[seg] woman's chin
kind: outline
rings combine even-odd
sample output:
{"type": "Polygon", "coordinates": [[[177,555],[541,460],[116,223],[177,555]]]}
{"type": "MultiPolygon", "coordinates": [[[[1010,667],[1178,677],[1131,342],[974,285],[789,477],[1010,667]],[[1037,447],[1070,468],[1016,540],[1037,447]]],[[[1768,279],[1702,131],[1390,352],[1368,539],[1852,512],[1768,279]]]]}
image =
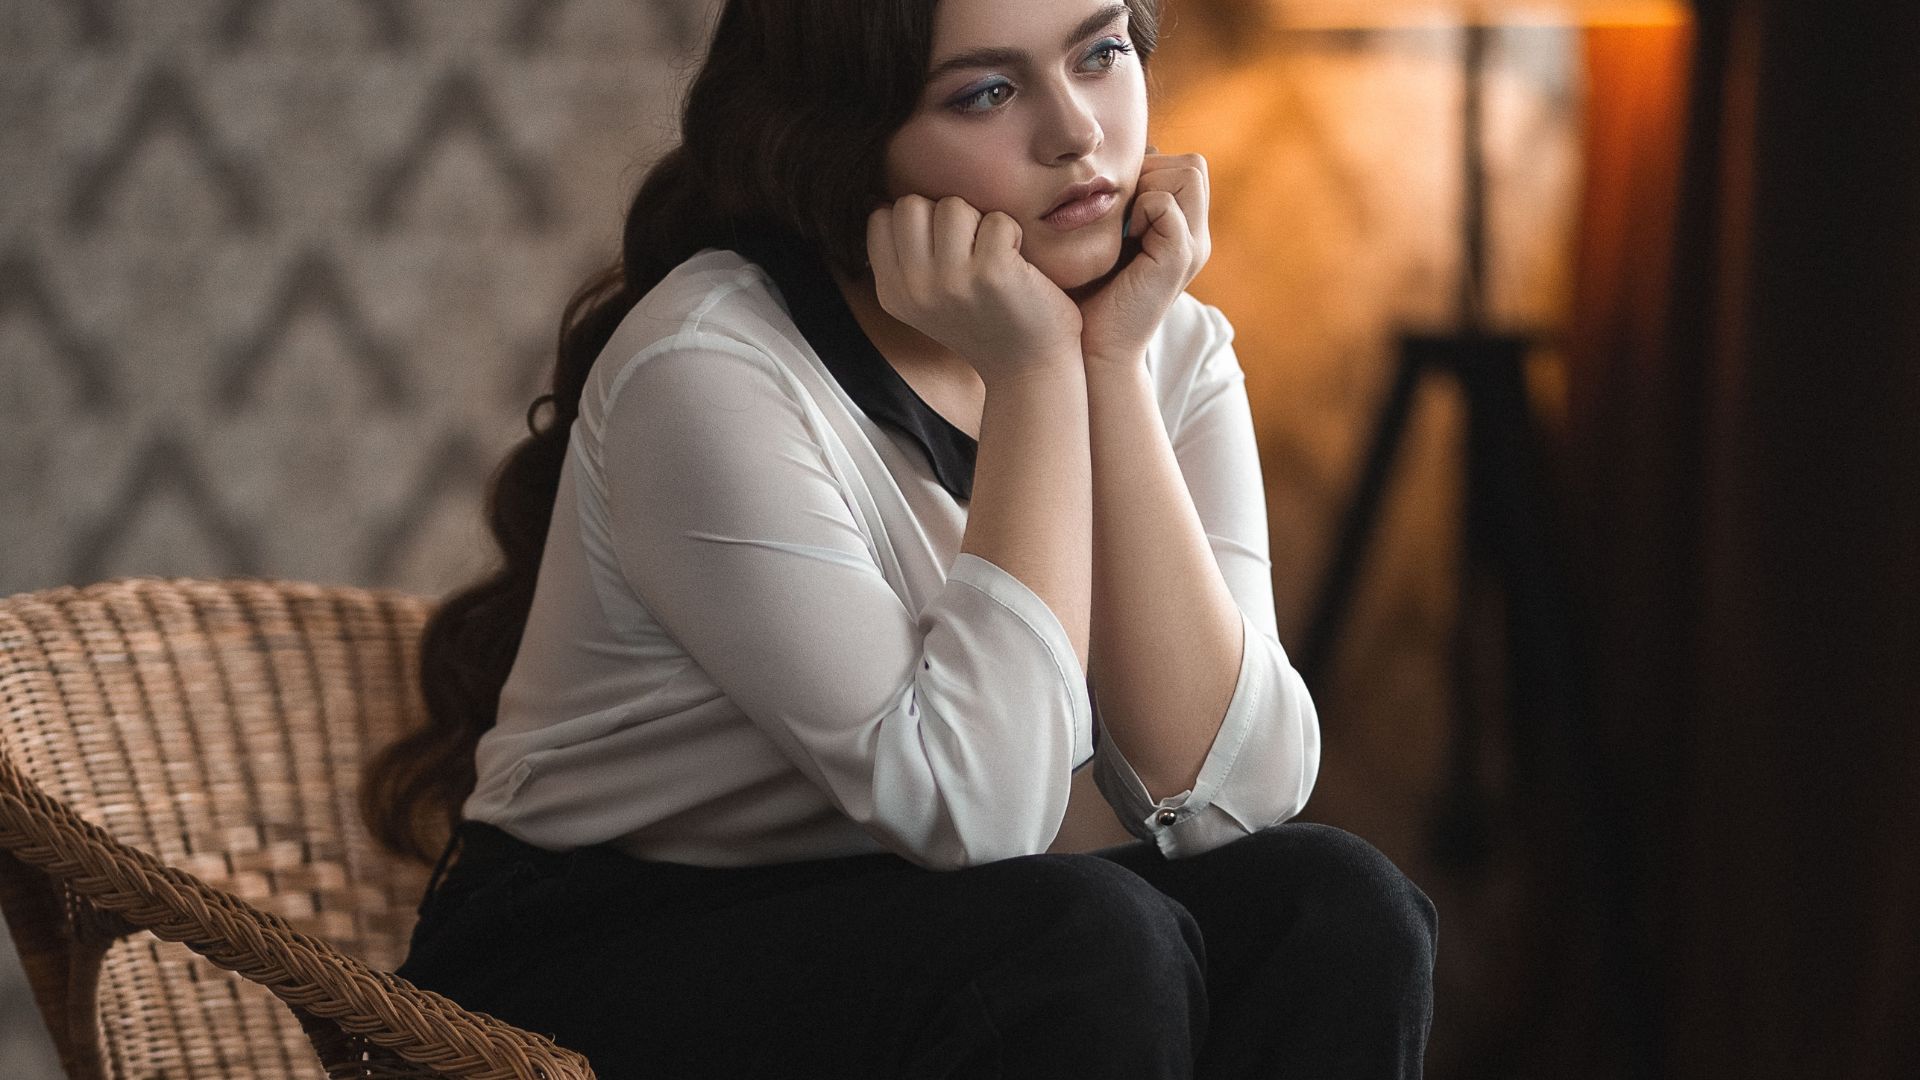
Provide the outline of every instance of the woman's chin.
{"type": "Polygon", "coordinates": [[[1038,270],[1054,284],[1070,294],[1101,282],[1116,268],[1119,256],[1119,244],[1110,244],[1111,250],[1097,249],[1095,245],[1087,245],[1087,250],[1075,252],[1051,252],[1037,260],[1032,256],[1028,256],[1038,270]]]}

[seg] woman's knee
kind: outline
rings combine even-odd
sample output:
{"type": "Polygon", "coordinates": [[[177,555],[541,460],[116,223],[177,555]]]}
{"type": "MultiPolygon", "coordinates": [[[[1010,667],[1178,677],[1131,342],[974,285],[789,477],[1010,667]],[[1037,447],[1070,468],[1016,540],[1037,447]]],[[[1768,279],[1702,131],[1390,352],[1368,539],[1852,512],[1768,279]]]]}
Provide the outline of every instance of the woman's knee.
{"type": "Polygon", "coordinates": [[[1275,862],[1268,879],[1282,882],[1307,933],[1341,939],[1354,956],[1372,958],[1387,966],[1415,973],[1431,973],[1437,946],[1437,910],[1424,892],[1378,849],[1360,837],[1335,827],[1312,823],[1288,823],[1263,830],[1245,838],[1275,862]]]}
{"type": "Polygon", "coordinates": [[[1197,922],[1186,908],[1128,869],[1087,854],[1040,854],[1007,859],[959,871],[969,878],[962,903],[981,925],[995,928],[992,952],[968,976],[954,1009],[983,1011],[986,1019],[977,1026],[992,1034],[997,1059],[1017,1063],[1020,1076],[1189,1076],[1210,1022],[1203,945],[1197,922]]]}
{"type": "Polygon", "coordinates": [[[988,864],[997,880],[989,887],[997,902],[1008,906],[1045,941],[1071,943],[1069,950],[1080,957],[1098,956],[1107,964],[1138,969],[1142,977],[1159,978],[1204,966],[1204,943],[1198,924],[1186,908],[1131,871],[1110,861],[1083,854],[1036,854],[988,864]]]}

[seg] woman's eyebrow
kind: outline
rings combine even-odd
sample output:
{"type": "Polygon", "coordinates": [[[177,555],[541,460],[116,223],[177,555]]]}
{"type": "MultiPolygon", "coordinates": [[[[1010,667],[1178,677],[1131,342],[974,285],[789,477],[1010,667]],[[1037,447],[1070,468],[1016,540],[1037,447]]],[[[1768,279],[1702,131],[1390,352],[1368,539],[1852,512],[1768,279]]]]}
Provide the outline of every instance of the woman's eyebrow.
{"type": "MultiPolygon", "coordinates": [[[[1007,47],[985,47],[953,55],[932,66],[927,77],[930,82],[953,70],[977,67],[1017,67],[1027,65],[1032,58],[1023,50],[1007,47]]],[[[1062,51],[1070,48],[1079,41],[1111,23],[1127,12],[1127,5],[1123,3],[1112,3],[1095,12],[1075,27],[1067,36],[1061,46],[1062,51]]]]}

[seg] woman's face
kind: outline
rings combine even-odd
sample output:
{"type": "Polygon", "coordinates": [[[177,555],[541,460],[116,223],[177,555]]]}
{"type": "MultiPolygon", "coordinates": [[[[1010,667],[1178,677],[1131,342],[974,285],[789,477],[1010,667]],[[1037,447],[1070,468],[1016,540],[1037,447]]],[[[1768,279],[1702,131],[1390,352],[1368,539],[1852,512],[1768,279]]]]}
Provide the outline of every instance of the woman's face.
{"type": "Polygon", "coordinates": [[[917,110],[888,144],[885,179],[891,199],[917,193],[933,200],[957,194],[982,213],[1001,210],[1021,224],[1023,256],[1064,290],[1080,286],[1112,270],[1120,255],[1122,225],[1134,191],[1146,146],[1148,114],[1144,74],[1131,43],[1126,6],[1113,0],[937,0],[930,78],[917,110]],[[1118,191],[1105,216],[1076,228],[1064,228],[1044,219],[1070,185],[1103,178],[1118,191]]]}

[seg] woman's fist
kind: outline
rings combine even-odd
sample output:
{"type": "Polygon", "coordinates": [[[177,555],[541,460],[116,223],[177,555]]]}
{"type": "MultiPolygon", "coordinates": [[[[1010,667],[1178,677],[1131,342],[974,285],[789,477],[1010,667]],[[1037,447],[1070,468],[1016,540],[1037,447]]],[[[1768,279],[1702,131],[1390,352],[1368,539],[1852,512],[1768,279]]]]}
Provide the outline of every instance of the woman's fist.
{"type": "Polygon", "coordinates": [[[1161,155],[1148,148],[1126,221],[1123,254],[1137,246],[1137,253],[1085,295],[1076,292],[1084,323],[1082,348],[1087,363],[1137,363],[1143,357],[1146,345],[1175,300],[1208,261],[1211,251],[1209,219],[1210,187],[1206,161],[1200,154],[1161,155]]]}
{"type": "Polygon", "coordinates": [[[1037,364],[1080,362],[1081,313],[1076,303],[1021,255],[1022,228],[1011,216],[996,210],[983,215],[958,195],[934,201],[919,195],[908,195],[875,209],[869,216],[867,242],[878,302],[889,314],[950,349],[976,369],[986,384],[1037,364]]]}

